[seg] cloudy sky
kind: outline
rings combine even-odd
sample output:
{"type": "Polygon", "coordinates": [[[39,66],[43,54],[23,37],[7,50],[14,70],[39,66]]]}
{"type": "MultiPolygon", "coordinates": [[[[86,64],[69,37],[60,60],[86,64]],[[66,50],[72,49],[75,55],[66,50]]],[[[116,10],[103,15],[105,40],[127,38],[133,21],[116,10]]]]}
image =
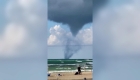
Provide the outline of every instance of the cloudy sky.
{"type": "Polygon", "coordinates": [[[140,51],[139,46],[140,48],[140,22],[139,24],[140,18],[140,1],[138,0],[94,0],[97,7],[93,8],[93,13],[88,12],[88,10],[91,11],[91,2],[86,0],[77,0],[74,2],[71,0],[63,0],[56,2],[51,0],[50,5],[49,11],[48,20],[47,22],[47,4],[46,0],[1,0],[0,3],[0,66],[0,80],[46,80],[46,74],[47,70],[46,65],[47,62],[46,57],[51,58],[64,58],[64,50],[67,43],[68,38],[73,42],[69,45],[80,45],[80,50],[70,58],[92,58],[93,56],[94,62],[94,79],[97,80],[139,80],[140,65],[139,63],[140,59],[139,55],[140,51]],[[61,5],[64,1],[67,5],[61,5]],[[69,14],[70,13],[70,17],[65,17],[69,14]],[[76,15],[79,17],[74,17],[76,12],[76,15]],[[92,16],[93,18],[93,26],[92,23],[92,16]],[[73,21],[74,18],[77,21],[73,21]],[[90,45],[94,44],[93,47],[90,45]],[[55,4],[54,8],[52,6],[55,4]],[[48,45],[48,49],[47,47],[46,43],[48,45]],[[71,7],[71,3],[73,6],[71,7]],[[69,11],[74,10],[71,12],[69,11]],[[85,1],[85,3],[82,2],[85,1]],[[72,37],[75,36],[75,38],[72,37]]]}
{"type": "Polygon", "coordinates": [[[140,22],[139,24],[140,18],[140,5],[139,7],[140,1],[138,0],[108,0],[107,4],[101,8],[100,9],[97,14],[93,17],[93,59],[94,75],[93,75],[95,80],[136,80],[140,79],[140,78],[138,75],[140,71],[140,63],[139,65],[140,57],[140,22]]]}
{"type": "Polygon", "coordinates": [[[3,3],[6,5],[0,5],[2,6],[1,13],[1,21],[3,21],[1,25],[0,23],[0,31],[1,29],[0,38],[0,57],[4,58],[5,57],[11,58],[16,57],[27,57],[27,55],[30,56],[35,57],[39,56],[42,57],[46,50],[46,44],[43,44],[46,42],[47,36],[47,30],[46,26],[47,18],[47,3],[45,0],[45,4],[43,1],[35,0],[29,0],[31,1],[25,0],[19,0],[11,1],[13,0],[9,0],[4,2],[2,1],[1,0],[1,4],[3,3]],[[39,5],[41,6],[36,6],[39,5]]]}
{"type": "Polygon", "coordinates": [[[47,62],[46,58],[47,48],[47,24],[47,2],[44,0],[0,0],[0,66],[0,80],[46,80],[46,66],[47,62]]]}
{"type": "Polygon", "coordinates": [[[54,59],[63,58],[64,58],[64,52],[66,45],[77,45],[81,47],[78,49],[77,50],[71,58],[72,59],[91,59],[92,57],[92,37],[93,39],[92,30],[92,0],[87,1],[81,0],[76,0],[78,1],[72,0],[49,0],[48,3],[48,39],[47,43],[48,45],[48,58],[54,59]],[[72,43],[71,44],[67,44],[67,40],[70,39],[72,43]],[[53,56],[56,55],[58,56],[53,56]],[[85,54],[86,53],[88,54],[85,54]]]}

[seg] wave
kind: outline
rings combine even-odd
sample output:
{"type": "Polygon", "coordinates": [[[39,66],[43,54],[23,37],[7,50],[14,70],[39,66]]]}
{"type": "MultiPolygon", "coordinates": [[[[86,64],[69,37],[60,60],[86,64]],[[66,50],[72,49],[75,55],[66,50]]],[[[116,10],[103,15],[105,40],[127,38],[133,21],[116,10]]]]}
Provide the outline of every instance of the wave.
{"type": "MultiPolygon", "coordinates": [[[[59,70],[55,71],[48,71],[48,73],[52,73],[65,72],[77,72],[77,70],[63,70],[57,71],[59,70]]],[[[93,72],[93,70],[80,70],[84,72],[86,71],[87,72],[93,72]]]]}

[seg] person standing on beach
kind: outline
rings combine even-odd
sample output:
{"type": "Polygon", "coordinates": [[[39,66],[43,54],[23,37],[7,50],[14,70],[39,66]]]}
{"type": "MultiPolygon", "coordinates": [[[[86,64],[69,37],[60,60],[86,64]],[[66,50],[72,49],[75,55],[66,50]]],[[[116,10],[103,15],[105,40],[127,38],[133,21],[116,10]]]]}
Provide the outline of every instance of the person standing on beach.
{"type": "Polygon", "coordinates": [[[81,69],[80,64],[77,69],[78,69],[78,73],[81,74],[81,69]]]}

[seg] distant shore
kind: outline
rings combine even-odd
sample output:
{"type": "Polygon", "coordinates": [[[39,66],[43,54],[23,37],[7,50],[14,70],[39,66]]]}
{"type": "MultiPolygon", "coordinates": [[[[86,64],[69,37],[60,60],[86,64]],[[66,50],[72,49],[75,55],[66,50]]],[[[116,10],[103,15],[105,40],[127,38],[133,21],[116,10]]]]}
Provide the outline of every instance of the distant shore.
{"type": "Polygon", "coordinates": [[[50,74],[52,75],[48,77],[48,80],[84,80],[82,79],[87,78],[87,80],[92,80],[92,72],[90,71],[86,71],[88,72],[82,72],[82,74],[80,75],[75,75],[74,76],[75,72],[56,72],[50,74]],[[58,76],[57,74],[61,74],[63,76],[58,76]]]}

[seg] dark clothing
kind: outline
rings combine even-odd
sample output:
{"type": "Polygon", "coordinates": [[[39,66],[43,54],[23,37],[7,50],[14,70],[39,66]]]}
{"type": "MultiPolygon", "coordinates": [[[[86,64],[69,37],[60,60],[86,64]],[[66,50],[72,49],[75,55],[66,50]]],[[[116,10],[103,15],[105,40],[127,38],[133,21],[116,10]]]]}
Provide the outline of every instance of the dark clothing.
{"type": "Polygon", "coordinates": [[[75,75],[78,75],[78,72],[76,72],[75,75]]]}
{"type": "Polygon", "coordinates": [[[78,72],[80,75],[81,71],[81,67],[76,68],[78,69],[78,72]]]}
{"type": "Polygon", "coordinates": [[[78,67],[78,71],[81,71],[81,67],[78,67]]]}
{"type": "Polygon", "coordinates": [[[63,76],[60,74],[58,74],[58,76],[63,76]]]}
{"type": "Polygon", "coordinates": [[[50,74],[47,75],[50,76],[50,74]]]}

